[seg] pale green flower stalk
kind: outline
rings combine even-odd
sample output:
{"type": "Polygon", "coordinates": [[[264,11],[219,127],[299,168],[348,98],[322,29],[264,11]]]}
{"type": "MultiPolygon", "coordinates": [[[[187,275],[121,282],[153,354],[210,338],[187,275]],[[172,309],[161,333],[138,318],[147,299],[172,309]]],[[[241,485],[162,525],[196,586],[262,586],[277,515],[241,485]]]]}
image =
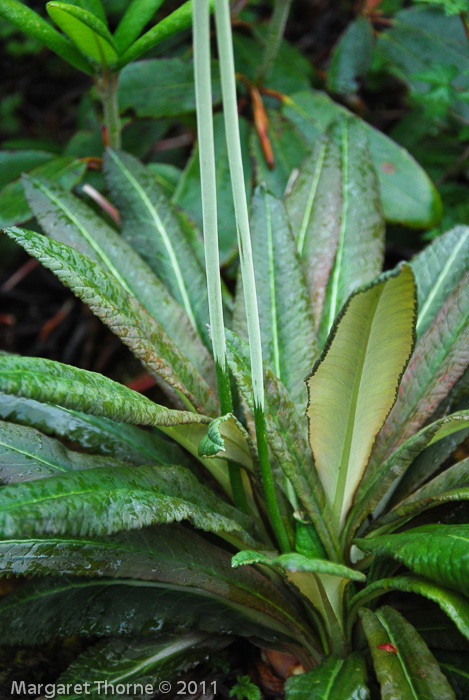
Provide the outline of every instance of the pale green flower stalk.
{"type": "MultiPolygon", "coordinates": [[[[280,515],[269,458],[264,408],[264,382],[260,328],[251,243],[249,220],[240,142],[234,64],[229,4],[228,0],[215,0],[215,15],[221,78],[226,138],[235,212],[236,217],[241,270],[244,292],[250,351],[254,406],[254,414],[260,469],[269,517],[279,545],[282,551],[290,551],[290,544],[280,515]]],[[[195,0],[196,5],[201,0],[195,0]]]]}
{"type": "MultiPolygon", "coordinates": [[[[210,15],[209,0],[195,0],[193,4],[193,23],[194,63],[198,135],[202,198],[204,244],[210,320],[220,406],[222,414],[232,412],[233,408],[229,374],[227,363],[221,286],[219,266],[216,184],[212,105],[210,53],[210,15]]],[[[240,467],[233,463],[229,463],[229,475],[235,504],[242,510],[246,510],[246,500],[240,467]]]]}

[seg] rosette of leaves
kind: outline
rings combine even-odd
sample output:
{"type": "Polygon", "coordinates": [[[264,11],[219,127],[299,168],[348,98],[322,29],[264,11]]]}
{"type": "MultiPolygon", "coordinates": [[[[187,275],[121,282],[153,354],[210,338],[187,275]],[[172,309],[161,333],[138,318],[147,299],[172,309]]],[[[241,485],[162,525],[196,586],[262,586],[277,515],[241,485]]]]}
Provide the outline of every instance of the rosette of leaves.
{"type": "Polygon", "coordinates": [[[5,233],[57,275],[123,340],[167,394],[169,409],[99,374],[41,359],[1,354],[0,574],[4,577],[27,577],[0,601],[0,627],[4,644],[24,646],[77,634],[93,641],[60,678],[61,682],[88,680],[153,683],[191,665],[238,636],[295,656],[308,672],[287,681],[287,698],[368,698],[380,685],[382,698],[463,698],[469,645],[469,605],[466,585],[469,566],[469,526],[463,522],[469,487],[468,459],[457,462],[453,455],[467,435],[467,344],[469,228],[459,227],[440,237],[408,263],[383,273],[384,228],[378,182],[360,123],[344,118],[332,126],[305,159],[289,194],[282,199],[259,187],[251,201],[251,229],[264,361],[266,432],[278,503],[290,550],[281,554],[266,517],[254,432],[252,384],[240,283],[226,337],[228,362],[241,407],[237,414],[220,415],[207,324],[209,317],[199,233],[172,207],[151,171],[125,152],[108,151],[104,169],[111,199],[122,215],[120,234],[75,195],[45,179],[25,177],[22,184],[28,202],[45,234],[10,227],[5,233]],[[232,504],[228,462],[241,466],[247,506],[243,513],[232,504]],[[462,517],[450,519],[456,502],[462,517]]]}

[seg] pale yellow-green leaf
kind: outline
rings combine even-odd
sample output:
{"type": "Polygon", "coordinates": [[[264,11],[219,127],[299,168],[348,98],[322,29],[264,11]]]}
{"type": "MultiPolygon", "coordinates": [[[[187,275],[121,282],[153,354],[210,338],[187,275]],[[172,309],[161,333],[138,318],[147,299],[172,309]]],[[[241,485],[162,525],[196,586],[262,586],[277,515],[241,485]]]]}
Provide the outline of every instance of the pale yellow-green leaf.
{"type": "Polygon", "coordinates": [[[308,381],[309,401],[307,412],[309,423],[309,437],[317,468],[337,525],[341,527],[366,466],[375,437],[394,403],[399,381],[413,349],[416,308],[415,285],[411,268],[405,264],[397,273],[388,274],[350,297],[329,337],[325,350],[308,381]]]}

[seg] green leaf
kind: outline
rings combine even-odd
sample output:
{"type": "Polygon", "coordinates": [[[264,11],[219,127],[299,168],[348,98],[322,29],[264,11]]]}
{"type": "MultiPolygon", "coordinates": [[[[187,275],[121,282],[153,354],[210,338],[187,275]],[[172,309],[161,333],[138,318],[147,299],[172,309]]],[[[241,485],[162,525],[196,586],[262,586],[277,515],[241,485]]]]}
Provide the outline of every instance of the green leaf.
{"type": "MultiPolygon", "coordinates": [[[[464,637],[469,639],[469,603],[465,597],[449,589],[417,576],[405,575],[376,581],[369,584],[350,601],[349,614],[349,620],[353,622],[354,614],[359,608],[374,599],[390,591],[398,591],[420,595],[436,603],[441,609],[454,623],[464,637]]],[[[455,643],[461,642],[455,634],[455,643]]]]}
{"type": "Polygon", "coordinates": [[[2,188],[13,180],[18,178],[24,172],[40,166],[54,159],[56,154],[43,150],[38,150],[29,149],[25,150],[0,150],[0,188],[2,188]]]}
{"type": "Polygon", "coordinates": [[[467,579],[469,572],[469,525],[452,525],[438,524],[422,526],[396,534],[354,540],[359,548],[378,557],[390,557],[403,564],[416,573],[431,579],[463,594],[467,594],[467,579]]]}
{"type": "Polygon", "coordinates": [[[189,408],[196,407],[201,411],[216,412],[216,403],[211,390],[192,365],[171,340],[159,324],[151,318],[132,296],[128,294],[119,282],[101,266],[70,247],[47,238],[37,233],[11,228],[6,233],[43,264],[54,272],[62,282],[71,288],[124,342],[154,375],[159,377],[188,400],[189,408]]]}
{"type": "Polygon", "coordinates": [[[106,700],[112,688],[116,689],[113,694],[129,686],[130,694],[123,697],[131,697],[135,700],[147,698],[158,691],[158,684],[180,671],[186,670],[206,658],[209,653],[224,647],[230,642],[229,638],[222,638],[199,632],[192,631],[177,635],[165,634],[152,638],[103,640],[82,653],[57,680],[56,684],[59,691],[56,696],[57,700],[82,700],[83,684],[82,679],[86,677],[89,683],[87,695],[93,699],[106,700]],[[67,684],[71,684],[72,693],[67,692],[67,684]],[[75,692],[77,683],[82,691],[75,692]]]}
{"type": "MultiPolygon", "coordinates": [[[[443,418],[427,426],[411,437],[398,448],[385,462],[375,469],[367,469],[363,478],[357,490],[355,501],[347,521],[345,537],[350,537],[369,514],[370,514],[386,495],[388,500],[404,474],[417,457],[428,447],[456,432],[464,430],[468,424],[469,418],[469,411],[462,411],[443,418]]],[[[426,475],[431,476],[431,472],[426,475]]]]}
{"type": "Polygon", "coordinates": [[[302,262],[309,290],[315,325],[317,332],[323,312],[327,283],[333,266],[340,234],[342,205],[342,182],[341,155],[337,142],[324,136],[317,139],[313,150],[304,158],[292,187],[285,199],[290,224],[296,238],[298,252],[302,262]]]}
{"type": "MultiPolygon", "coordinates": [[[[313,318],[309,302],[309,296],[296,252],[296,248],[283,203],[265,190],[257,189],[251,204],[251,233],[263,356],[287,389],[298,411],[302,413],[306,407],[307,397],[304,379],[311,368],[317,355],[313,318]]],[[[244,295],[237,292],[235,309],[235,329],[240,335],[245,325],[244,295]],[[239,326],[239,318],[243,318],[243,326],[239,326]]]]}
{"type": "Polygon", "coordinates": [[[367,463],[375,437],[395,400],[400,377],[409,359],[413,345],[415,306],[415,287],[411,270],[404,265],[397,274],[387,275],[363,290],[358,291],[348,301],[321,357],[308,381],[309,403],[307,411],[310,443],[321,480],[337,527],[342,527],[367,463]]]}
{"type": "MultiPolygon", "coordinates": [[[[337,555],[337,541],[333,530],[329,513],[327,509],[323,488],[314,467],[311,453],[308,449],[305,422],[300,417],[285,388],[269,368],[265,368],[264,384],[265,388],[265,412],[267,437],[271,455],[271,462],[278,489],[289,489],[284,482],[283,475],[290,481],[304,509],[313,522],[317,532],[330,558],[334,559],[337,555]]],[[[248,345],[233,333],[227,331],[227,357],[229,366],[245,404],[245,412],[251,424],[254,409],[248,345]]]]}
{"type": "Polygon", "coordinates": [[[116,65],[116,69],[118,70],[137,58],[142,54],[152,48],[165,39],[170,37],[179,32],[192,26],[192,0],[189,0],[145,33],[130,46],[120,57],[116,65]]]}
{"type": "Polygon", "coordinates": [[[360,15],[355,21],[351,22],[340,38],[333,51],[327,79],[327,88],[330,92],[347,95],[357,92],[359,86],[357,79],[365,76],[371,65],[374,40],[373,35],[373,28],[368,18],[360,15]]]}
{"type": "Polygon", "coordinates": [[[297,553],[291,553],[285,554],[272,558],[260,552],[244,550],[233,556],[232,565],[235,568],[242,565],[260,564],[292,573],[304,572],[326,574],[362,582],[366,580],[365,575],[346,566],[324,559],[307,557],[297,553]]]}
{"type": "Polygon", "coordinates": [[[431,605],[431,607],[424,606],[413,610],[406,609],[406,617],[417,630],[429,647],[435,649],[441,649],[465,651],[469,650],[469,643],[459,631],[450,618],[445,614],[443,610],[431,605]]]}
{"type": "Polygon", "coordinates": [[[6,395],[0,395],[0,417],[13,423],[32,427],[43,433],[70,441],[78,446],[83,452],[113,457],[121,461],[136,465],[149,464],[181,464],[188,467],[190,462],[187,454],[175,443],[159,436],[153,431],[139,429],[135,426],[116,422],[103,417],[93,416],[52,405],[39,403],[33,400],[6,395]]]}
{"type": "Polygon", "coordinates": [[[413,627],[402,615],[392,608],[385,606],[374,612],[363,610],[362,623],[370,648],[374,667],[381,686],[382,700],[451,700],[455,700],[455,695],[432,654],[423,640],[413,627]],[[392,644],[397,650],[397,654],[378,647],[384,644],[392,644]]]}
{"type": "Polygon", "coordinates": [[[329,130],[330,136],[338,141],[340,150],[342,181],[341,185],[342,199],[341,223],[335,248],[335,258],[327,284],[323,311],[319,331],[319,345],[323,346],[337,316],[350,294],[358,287],[372,281],[381,271],[384,251],[384,220],[382,215],[377,178],[368,152],[366,135],[360,123],[351,119],[343,119],[329,130]]]}
{"type": "Polygon", "coordinates": [[[104,161],[105,173],[115,201],[120,205],[123,222],[122,235],[142,256],[167,287],[176,300],[181,304],[193,326],[197,328],[202,337],[207,338],[205,325],[209,319],[207,293],[204,272],[194,255],[190,244],[164,193],[151,172],[130,155],[109,150],[104,161]]]}
{"type": "Polygon", "coordinates": [[[128,49],[145,27],[152,19],[164,0],[132,0],[127,6],[125,11],[114,34],[114,40],[120,54],[128,49]]]}
{"type": "Polygon", "coordinates": [[[439,650],[434,652],[441,669],[448,679],[456,695],[457,700],[465,700],[469,693],[469,674],[468,670],[469,664],[469,656],[467,653],[452,651],[443,651],[439,650]]]}
{"type": "Polygon", "coordinates": [[[92,13],[75,5],[59,2],[48,2],[46,6],[47,12],[53,20],[71,40],[81,52],[85,56],[90,58],[96,63],[103,67],[109,66],[115,62],[118,56],[112,36],[104,22],[92,13]]]}
{"type": "Polygon", "coordinates": [[[2,0],[0,7],[0,16],[7,20],[19,29],[41,42],[75,67],[88,74],[93,74],[93,68],[90,62],[84,58],[74,45],[53,28],[48,22],[22,2],[18,0],[2,0]]]}
{"type": "Polygon", "coordinates": [[[174,628],[180,632],[194,628],[215,634],[235,634],[239,636],[252,636],[273,641],[282,634],[268,630],[265,626],[249,619],[249,609],[231,606],[228,601],[199,596],[188,588],[175,591],[161,586],[158,582],[133,580],[69,578],[62,576],[28,583],[2,599],[0,603],[0,629],[5,646],[40,644],[56,637],[69,637],[76,634],[85,637],[117,635],[151,635],[174,628]]]}
{"type": "Polygon", "coordinates": [[[333,655],[326,657],[321,664],[308,673],[290,677],[285,684],[286,700],[329,700],[366,700],[370,697],[367,685],[367,675],[365,659],[361,653],[356,652],[343,659],[333,655]]]}
{"type": "MultiPolygon", "coordinates": [[[[370,153],[380,184],[382,203],[385,217],[388,221],[418,228],[431,228],[441,219],[442,208],[440,196],[424,171],[408,152],[390,139],[386,135],[363,122],[361,123],[368,136],[370,153]]],[[[285,115],[293,121],[310,143],[326,131],[329,125],[341,115],[351,115],[348,110],[334,102],[325,94],[315,91],[296,93],[285,102],[285,115]]]]}
{"type": "Polygon", "coordinates": [[[393,529],[397,525],[407,521],[424,511],[450,501],[469,500],[469,458],[466,458],[443,472],[438,476],[416,491],[387,514],[376,522],[376,528],[393,522],[393,529]]]}
{"type": "Polygon", "coordinates": [[[41,402],[56,404],[77,411],[88,412],[93,415],[137,425],[147,425],[159,427],[167,427],[200,423],[207,424],[211,421],[205,416],[190,412],[172,410],[155,404],[144,396],[102,375],[41,358],[28,358],[12,355],[0,354],[0,391],[6,394],[13,394],[41,402]]]}
{"type": "Polygon", "coordinates": [[[249,434],[243,426],[234,415],[230,413],[213,420],[208,427],[207,434],[200,443],[198,448],[200,456],[215,457],[219,457],[234,462],[251,471],[253,470],[253,461],[256,451],[253,441],[249,434]]]}
{"type": "Polygon", "coordinates": [[[423,335],[431,323],[447,297],[454,289],[466,272],[469,264],[469,228],[460,226],[438,237],[410,262],[417,284],[419,308],[419,312],[416,329],[419,338],[423,335]]]}
{"type": "MultiPolygon", "coordinates": [[[[132,109],[138,117],[163,117],[178,116],[185,113],[195,111],[195,96],[194,73],[193,65],[179,58],[153,59],[132,63],[124,68],[119,79],[118,98],[121,111],[132,109]]],[[[220,95],[220,86],[219,79],[214,77],[212,83],[212,91],[214,95],[214,101],[219,101],[220,95]]]]}
{"type": "Polygon", "coordinates": [[[247,675],[245,676],[237,676],[237,682],[230,691],[229,696],[231,697],[235,697],[239,700],[262,700],[261,691],[259,687],[251,681],[251,677],[247,675]]]}
{"type": "Polygon", "coordinates": [[[212,358],[193,329],[185,313],[168,292],[165,287],[129,243],[118,234],[77,197],[67,192],[59,186],[46,181],[23,177],[23,186],[30,206],[45,232],[54,239],[69,246],[103,266],[118,282],[144,306],[146,310],[163,328],[211,386],[212,390],[216,391],[216,383],[212,358]]]}
{"type": "MultiPolygon", "coordinates": [[[[0,193],[0,227],[24,223],[33,217],[33,213],[30,209],[25,197],[21,181],[17,180],[4,187],[0,193]]],[[[81,180],[86,170],[86,162],[77,161],[72,157],[66,156],[53,159],[49,162],[30,171],[30,175],[37,176],[43,176],[57,181],[66,189],[70,189],[81,180]]]]}
{"type": "Polygon", "coordinates": [[[302,610],[284,586],[272,583],[259,572],[249,567],[233,570],[231,566],[231,554],[213,544],[190,529],[180,525],[170,524],[98,539],[66,537],[25,538],[0,541],[0,571],[7,576],[24,574],[47,575],[52,571],[60,571],[63,576],[109,577],[116,579],[136,579],[159,582],[161,586],[222,602],[230,601],[230,606],[236,609],[244,608],[243,613],[257,624],[287,635],[300,638],[305,629],[302,610]]]}
{"type": "MultiPolygon", "coordinates": [[[[214,140],[218,215],[223,224],[219,232],[220,261],[223,266],[237,254],[237,239],[236,222],[232,195],[224,126],[223,115],[219,113],[214,115],[213,125],[214,129],[214,140]]],[[[203,227],[201,189],[198,146],[196,146],[181,176],[172,200],[177,205],[182,207],[191,217],[201,231],[203,227]]],[[[249,196],[251,188],[251,180],[252,170],[248,147],[248,138],[249,128],[245,119],[241,117],[239,122],[246,190],[249,196]]]]}
{"type": "Polygon", "coordinates": [[[412,358],[402,379],[398,397],[394,406],[378,436],[374,446],[370,461],[372,468],[379,464],[408,439],[429,419],[467,368],[469,353],[467,338],[467,326],[469,318],[469,273],[466,274],[447,298],[424,335],[417,344],[412,358]]]}
{"type": "Polygon", "coordinates": [[[282,197],[286,189],[293,170],[298,167],[302,160],[307,146],[303,137],[292,123],[284,118],[278,112],[268,109],[267,114],[269,121],[268,135],[272,148],[276,166],[272,170],[267,165],[256,130],[252,127],[250,137],[250,150],[252,159],[254,163],[255,184],[266,186],[268,190],[278,197],[282,197]]]}
{"type": "MultiPolygon", "coordinates": [[[[85,537],[108,535],[123,530],[139,529],[149,525],[187,520],[196,528],[222,535],[228,533],[251,545],[254,541],[248,532],[251,525],[248,517],[241,514],[199,483],[188,469],[176,466],[136,466],[121,465],[106,458],[95,458],[96,466],[88,456],[77,465],[82,470],[87,458],[90,463],[85,472],[77,471],[25,483],[18,483],[0,488],[0,534],[3,539],[19,537],[34,537],[46,534],[85,537]]],[[[59,460],[61,471],[78,467],[69,460],[59,460]]]]}
{"type": "MultiPolygon", "coordinates": [[[[9,484],[46,478],[66,472],[106,467],[119,467],[123,464],[116,459],[84,454],[70,450],[57,440],[45,436],[36,429],[0,421],[0,446],[2,457],[0,468],[0,481],[4,484],[9,484]]],[[[0,488],[0,494],[4,492],[0,488]]]]}

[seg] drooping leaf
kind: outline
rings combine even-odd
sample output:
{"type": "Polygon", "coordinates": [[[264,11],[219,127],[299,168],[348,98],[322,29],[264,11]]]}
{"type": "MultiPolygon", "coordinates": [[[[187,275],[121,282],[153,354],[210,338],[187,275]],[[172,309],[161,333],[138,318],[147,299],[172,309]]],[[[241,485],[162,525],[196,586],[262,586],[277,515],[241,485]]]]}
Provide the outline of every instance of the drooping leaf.
{"type": "Polygon", "coordinates": [[[53,405],[5,394],[0,396],[0,417],[13,423],[34,428],[50,436],[65,439],[79,446],[83,452],[113,457],[121,461],[136,465],[149,464],[181,464],[187,467],[190,463],[187,454],[174,442],[157,435],[156,431],[150,432],[125,423],[121,423],[102,417],[94,416],[53,405]]]}
{"type": "Polygon", "coordinates": [[[255,129],[251,129],[250,140],[250,150],[254,165],[255,181],[257,185],[265,185],[270,192],[278,197],[282,197],[286,189],[293,170],[299,166],[304,156],[307,145],[303,137],[292,123],[284,118],[277,112],[273,110],[268,110],[267,114],[269,122],[268,135],[271,145],[275,162],[274,168],[270,169],[265,158],[258,135],[255,129]]]}
{"type": "Polygon", "coordinates": [[[446,299],[430,326],[417,344],[412,358],[402,379],[398,397],[394,406],[376,440],[370,460],[372,467],[378,465],[405,441],[420,429],[436,410],[438,406],[465,371],[469,358],[469,348],[467,333],[469,314],[469,273],[465,274],[454,290],[446,299]]]}
{"type": "MultiPolygon", "coordinates": [[[[237,235],[233,201],[224,127],[223,114],[214,114],[213,120],[218,213],[219,220],[222,224],[219,228],[219,244],[221,264],[225,264],[236,255],[237,235]]],[[[184,170],[179,181],[172,200],[177,205],[182,207],[189,214],[201,231],[203,227],[199,159],[198,145],[195,149],[184,170]]],[[[248,138],[249,128],[245,119],[241,117],[239,123],[245,184],[248,195],[250,194],[252,169],[248,148],[248,138]]]]}
{"type": "Polygon", "coordinates": [[[467,430],[469,418],[469,412],[463,411],[443,418],[427,426],[411,437],[398,448],[379,468],[367,470],[357,490],[354,504],[347,520],[346,531],[346,538],[352,535],[359,525],[376,507],[387,494],[387,501],[392,495],[391,488],[395,489],[406,470],[422,452],[425,449],[455,432],[467,430]]]}
{"type": "Polygon", "coordinates": [[[251,471],[253,470],[253,460],[255,453],[255,448],[251,436],[233,414],[227,414],[213,420],[208,427],[207,434],[202,440],[199,445],[199,455],[210,457],[221,457],[236,463],[251,471]]]}
{"type": "Polygon", "coordinates": [[[242,565],[260,564],[292,573],[304,572],[326,574],[333,576],[337,576],[361,582],[365,581],[365,575],[346,566],[324,559],[307,557],[298,553],[291,553],[285,554],[272,558],[260,552],[244,550],[233,556],[232,565],[235,568],[242,565]]]}
{"type": "Polygon", "coordinates": [[[394,700],[398,698],[404,700],[455,700],[455,696],[447,680],[441,671],[436,660],[421,637],[402,615],[392,608],[385,606],[374,612],[363,610],[362,622],[371,652],[374,667],[381,686],[381,693],[383,700],[394,700]],[[390,644],[396,649],[396,653],[379,647],[390,644]]]}
{"type": "Polygon", "coordinates": [[[360,549],[373,554],[378,557],[390,557],[403,564],[417,574],[424,576],[464,594],[467,593],[467,578],[469,570],[469,525],[452,525],[438,524],[436,525],[427,525],[407,530],[401,533],[355,540],[360,549]]]}
{"type": "Polygon", "coordinates": [[[125,11],[114,34],[114,41],[120,53],[126,51],[153,17],[162,4],[164,0],[132,0],[127,6],[125,11]]]}
{"type": "Polygon", "coordinates": [[[75,67],[88,74],[93,74],[93,68],[91,63],[77,50],[73,44],[64,37],[48,23],[45,19],[19,0],[2,0],[0,7],[0,16],[7,20],[19,29],[41,42],[75,67]]]}
{"type": "Polygon", "coordinates": [[[357,80],[365,76],[371,66],[373,46],[373,28],[368,18],[360,15],[356,20],[350,23],[334,48],[328,73],[327,82],[328,91],[335,93],[346,95],[357,92],[359,86],[357,80]]]}
{"type": "Polygon", "coordinates": [[[190,0],[182,5],[161,21],[146,32],[139,38],[130,45],[128,49],[121,54],[115,68],[118,70],[137,58],[142,54],[152,48],[165,39],[170,37],[182,30],[190,28],[192,24],[192,0],[190,0]]]}
{"type": "Polygon", "coordinates": [[[369,584],[350,601],[349,616],[352,620],[357,610],[367,603],[389,591],[398,591],[420,595],[436,603],[445,614],[452,620],[463,637],[469,639],[469,603],[464,596],[421,577],[410,575],[404,575],[375,581],[369,584]]]}
{"type": "Polygon", "coordinates": [[[129,533],[123,533],[100,539],[64,537],[26,538],[0,541],[0,571],[7,576],[25,574],[44,576],[60,570],[62,576],[109,577],[116,579],[138,578],[143,581],[155,581],[176,591],[187,592],[222,602],[228,600],[234,608],[246,606],[246,612],[254,622],[281,633],[300,637],[306,629],[300,608],[285,587],[271,582],[253,568],[245,567],[235,570],[231,566],[231,554],[209,542],[193,531],[180,525],[171,524],[129,533]]]}
{"type": "Polygon", "coordinates": [[[77,686],[85,675],[90,683],[88,695],[95,700],[105,700],[109,693],[109,688],[125,689],[129,686],[130,693],[125,696],[134,700],[144,700],[158,691],[158,683],[176,673],[187,669],[201,661],[211,652],[224,648],[230,642],[229,638],[210,635],[200,632],[192,631],[177,635],[167,634],[152,638],[128,639],[111,639],[102,641],[83,652],[58,679],[57,684],[59,692],[56,696],[57,700],[79,700],[83,697],[77,686]],[[72,689],[72,693],[67,692],[68,683],[72,689]],[[61,692],[62,687],[66,692],[61,692]]]}
{"type": "MultiPolygon", "coordinates": [[[[195,99],[194,70],[192,64],[179,58],[159,58],[132,63],[125,67],[119,77],[118,98],[121,111],[131,108],[138,117],[169,117],[195,111],[195,99]]],[[[219,79],[214,75],[212,85],[212,91],[214,102],[220,101],[220,86],[219,79]]]]}
{"type": "Polygon", "coordinates": [[[69,246],[103,266],[119,283],[143,305],[148,312],[163,328],[208,382],[213,390],[216,386],[213,362],[208,352],[193,329],[185,313],[168,292],[165,287],[129,243],[118,234],[100,217],[77,197],[57,185],[44,180],[23,177],[23,185],[29,205],[45,232],[54,239],[69,246]]]}
{"type": "Polygon", "coordinates": [[[460,226],[438,237],[412,260],[410,264],[415,276],[418,294],[419,311],[416,329],[419,338],[423,335],[439,310],[447,296],[451,293],[467,271],[469,263],[469,228],[460,226]]]}
{"type": "MultiPolygon", "coordinates": [[[[415,227],[431,227],[440,220],[442,211],[441,198],[425,172],[408,152],[390,139],[385,134],[362,122],[362,126],[368,135],[370,154],[379,179],[384,214],[387,220],[415,227]]],[[[294,122],[310,143],[323,134],[332,122],[342,115],[350,115],[350,112],[319,91],[309,91],[295,94],[285,101],[284,114],[294,122]]]]}
{"type": "MultiPolygon", "coordinates": [[[[297,255],[294,242],[283,203],[265,190],[257,189],[251,204],[251,233],[263,356],[287,389],[299,413],[305,411],[307,398],[304,380],[311,368],[317,355],[313,319],[306,286],[297,255]]],[[[238,293],[236,298],[235,319],[245,316],[243,295],[238,293]]],[[[235,323],[235,331],[239,331],[235,323]]]]}
{"type": "Polygon", "coordinates": [[[5,484],[10,484],[41,479],[76,470],[85,470],[106,467],[122,467],[122,462],[113,458],[85,454],[67,449],[62,443],[57,440],[47,437],[35,429],[0,421],[0,452],[1,456],[0,473],[0,483],[5,484]]]}
{"type": "MultiPolygon", "coordinates": [[[[109,535],[122,530],[138,529],[150,525],[188,520],[196,528],[221,534],[229,533],[252,546],[253,539],[248,532],[251,526],[249,519],[227,504],[205,487],[185,467],[145,466],[135,467],[112,462],[109,458],[94,458],[97,465],[86,455],[78,468],[89,460],[90,464],[86,471],[74,471],[25,483],[16,483],[0,489],[0,534],[3,539],[35,537],[47,534],[86,537],[109,535]]],[[[62,459],[58,462],[62,472],[78,467],[62,459]]]]}
{"type": "Polygon", "coordinates": [[[340,150],[342,183],[342,201],[341,222],[334,261],[326,288],[323,313],[319,329],[319,345],[323,346],[337,316],[350,294],[360,286],[369,283],[381,272],[384,248],[384,222],[380,202],[378,181],[368,153],[366,135],[360,123],[354,120],[345,118],[329,131],[330,137],[338,141],[340,150]]]}
{"type": "Polygon", "coordinates": [[[312,375],[308,381],[309,403],[307,411],[310,443],[321,480],[337,526],[342,527],[357,487],[364,472],[375,437],[395,400],[399,379],[412,352],[415,310],[415,287],[410,267],[404,266],[397,274],[387,275],[350,298],[312,375]]]}
{"type": "Polygon", "coordinates": [[[342,196],[342,181],[341,158],[338,143],[324,136],[318,139],[312,151],[304,158],[290,192],[285,199],[289,220],[296,239],[298,252],[303,264],[310,295],[316,330],[318,330],[323,311],[327,284],[334,262],[341,228],[342,196]]]}
{"type": "Polygon", "coordinates": [[[47,12],[53,20],[71,40],[84,56],[90,58],[99,65],[105,67],[114,63],[118,56],[112,36],[103,21],[90,12],[78,6],[66,3],[53,1],[46,4],[47,12]]]}
{"type": "MultiPolygon", "coordinates": [[[[4,227],[25,222],[32,218],[33,214],[26,200],[20,180],[16,180],[4,187],[0,194],[0,226],[4,227]]],[[[45,164],[31,170],[30,174],[34,176],[43,176],[57,181],[66,189],[70,189],[82,179],[86,169],[86,163],[78,161],[69,156],[55,158],[45,164]]]]}
{"type": "Polygon", "coordinates": [[[105,172],[113,195],[120,208],[123,221],[122,235],[143,257],[184,309],[193,326],[197,328],[202,337],[207,338],[205,325],[209,319],[206,283],[202,267],[194,256],[192,249],[165,195],[152,173],[130,155],[108,150],[105,159],[105,172]]]}
{"type": "Polygon", "coordinates": [[[5,645],[27,645],[44,643],[54,637],[128,635],[149,635],[176,628],[180,632],[194,628],[215,634],[234,634],[244,636],[255,636],[273,641],[281,635],[249,619],[249,611],[241,607],[235,608],[220,599],[204,598],[188,589],[175,591],[160,586],[157,582],[132,580],[69,578],[64,576],[29,582],[0,601],[0,629],[5,645]]]}
{"type": "Polygon", "coordinates": [[[343,659],[333,655],[326,657],[319,666],[307,673],[290,677],[285,684],[286,700],[329,700],[369,700],[369,691],[367,687],[367,675],[365,659],[361,653],[355,652],[343,659]]]}
{"type": "Polygon", "coordinates": [[[194,406],[201,411],[215,412],[216,404],[211,390],[193,366],[171,340],[160,325],[149,316],[133,296],[129,295],[118,281],[99,264],[94,262],[77,251],[73,248],[36,233],[15,228],[6,229],[7,234],[58,276],[61,281],[72,289],[124,342],[154,375],[156,375],[188,399],[190,407],[194,406]]]}
{"type": "MultiPolygon", "coordinates": [[[[326,503],[323,489],[313,464],[306,437],[306,428],[282,383],[278,380],[270,369],[266,367],[264,379],[265,383],[265,407],[267,438],[271,453],[271,464],[276,478],[277,488],[287,488],[282,482],[282,475],[286,476],[292,485],[306,512],[311,519],[329,556],[333,559],[337,556],[337,544],[326,503]]],[[[249,369],[249,349],[246,343],[233,333],[227,331],[227,353],[228,363],[252,420],[254,409],[252,394],[252,381],[249,369]]]]}

